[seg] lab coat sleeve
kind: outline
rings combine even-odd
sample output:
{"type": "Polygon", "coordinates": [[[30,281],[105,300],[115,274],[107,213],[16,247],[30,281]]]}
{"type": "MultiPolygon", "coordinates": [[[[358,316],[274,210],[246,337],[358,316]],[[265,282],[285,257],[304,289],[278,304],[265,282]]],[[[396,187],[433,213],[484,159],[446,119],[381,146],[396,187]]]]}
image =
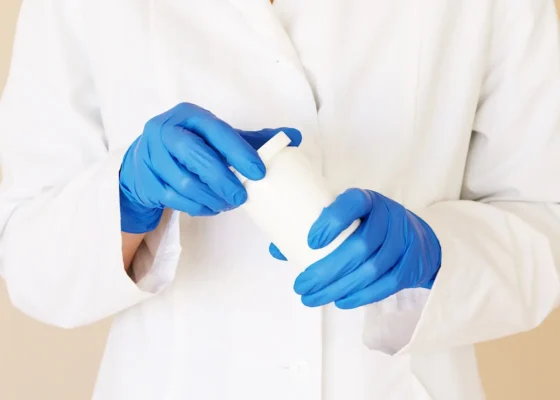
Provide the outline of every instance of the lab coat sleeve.
{"type": "Polygon", "coordinates": [[[129,278],[123,267],[121,244],[118,174],[125,148],[111,149],[104,134],[101,115],[80,29],[82,25],[80,1],[27,0],[23,3],[17,29],[10,74],[0,104],[0,158],[3,180],[0,189],[0,274],[5,278],[10,297],[14,305],[25,313],[43,322],[67,328],[88,324],[104,318],[151,297],[172,280],[180,251],[177,214],[167,213],[161,225],[147,237],[137,254],[133,267],[139,279],[138,286],[129,278]]]}
{"type": "MultiPolygon", "coordinates": [[[[553,0],[517,0],[509,3],[509,11],[504,13],[493,40],[489,68],[484,80],[470,147],[461,200],[439,202],[416,212],[433,228],[442,245],[442,265],[432,290],[415,289],[399,295],[403,301],[412,296],[418,301],[408,301],[407,311],[399,318],[396,311],[392,323],[396,329],[400,318],[410,338],[401,340],[402,347],[392,345],[391,351],[409,352],[442,349],[485,341],[529,330],[538,326],[559,303],[560,232],[560,46],[558,24],[553,0]]],[[[381,341],[372,336],[375,326],[371,325],[365,335],[366,344],[379,347],[381,341]]],[[[398,298],[392,298],[388,304],[398,305],[398,298]]]]}

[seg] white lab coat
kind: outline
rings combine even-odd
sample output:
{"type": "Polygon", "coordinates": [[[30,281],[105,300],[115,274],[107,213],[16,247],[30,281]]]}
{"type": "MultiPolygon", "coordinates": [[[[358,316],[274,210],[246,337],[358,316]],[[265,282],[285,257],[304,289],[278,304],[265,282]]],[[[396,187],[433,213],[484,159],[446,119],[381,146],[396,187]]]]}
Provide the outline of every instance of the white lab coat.
{"type": "Polygon", "coordinates": [[[483,400],[472,344],[537,327],[558,303],[560,247],[560,55],[558,25],[552,0],[457,0],[399,1],[363,0],[278,0],[273,8],[267,0],[26,0],[21,11],[11,72],[0,108],[1,157],[4,176],[0,200],[0,269],[15,307],[42,321],[70,329],[117,313],[94,395],[97,400],[347,400],[483,400]],[[121,256],[118,173],[124,151],[142,131],[145,121],[181,102],[197,103],[240,129],[286,126],[298,127],[304,134],[303,152],[323,171],[336,193],[352,186],[376,190],[414,210],[433,227],[443,246],[443,262],[433,290],[408,290],[379,303],[351,311],[305,308],[291,289],[297,270],[268,256],[268,241],[240,210],[209,218],[193,218],[168,211],[158,229],[148,235],[133,264],[137,285],[124,272],[121,256]]]}

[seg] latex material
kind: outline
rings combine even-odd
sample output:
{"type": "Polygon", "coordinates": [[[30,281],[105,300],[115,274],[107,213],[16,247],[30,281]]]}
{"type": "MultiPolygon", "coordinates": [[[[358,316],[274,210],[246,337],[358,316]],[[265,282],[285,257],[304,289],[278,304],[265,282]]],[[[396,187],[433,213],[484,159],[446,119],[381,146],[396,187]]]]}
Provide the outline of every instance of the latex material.
{"type": "MultiPolygon", "coordinates": [[[[138,233],[150,232],[158,225],[164,208],[169,208],[187,213],[192,216],[210,216],[238,207],[247,200],[247,191],[230,169],[231,165],[247,179],[258,180],[265,176],[265,166],[255,150],[279,131],[271,129],[255,132],[247,132],[236,130],[206,110],[192,104],[183,103],[147,122],[143,133],[130,147],[124,157],[120,174],[120,193],[121,227],[123,232],[138,233]]],[[[301,141],[301,134],[293,129],[283,128],[296,145],[301,141]]]]}
{"type": "MultiPolygon", "coordinates": [[[[362,218],[363,222],[354,234],[331,254],[307,268],[296,280],[294,289],[302,298],[302,302],[308,306],[319,306],[334,302],[340,308],[349,309],[380,301],[404,289],[421,287],[430,288],[440,267],[441,259],[441,251],[439,242],[431,228],[420,218],[397,203],[375,192],[356,189],[350,189],[338,197],[334,203],[324,210],[309,232],[308,240],[310,248],[320,249],[326,246],[357,219],[362,218]]],[[[278,256],[278,250],[273,248],[271,254],[278,256]]]]}

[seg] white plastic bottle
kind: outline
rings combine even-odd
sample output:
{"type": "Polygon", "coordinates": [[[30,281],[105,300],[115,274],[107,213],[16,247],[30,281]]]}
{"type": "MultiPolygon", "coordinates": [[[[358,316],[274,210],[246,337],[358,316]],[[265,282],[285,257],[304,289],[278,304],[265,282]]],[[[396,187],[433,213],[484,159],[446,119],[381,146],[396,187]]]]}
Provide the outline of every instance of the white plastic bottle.
{"type": "Polygon", "coordinates": [[[259,181],[251,181],[236,173],[244,185],[248,193],[248,201],[241,207],[286,257],[290,263],[302,270],[332,252],[358,228],[359,220],[355,222],[338,236],[328,247],[313,251],[308,245],[308,232],[323,210],[335,200],[336,196],[328,190],[326,182],[322,176],[316,173],[309,162],[297,147],[288,147],[292,140],[281,131],[257,151],[268,169],[265,178],[259,181]]]}

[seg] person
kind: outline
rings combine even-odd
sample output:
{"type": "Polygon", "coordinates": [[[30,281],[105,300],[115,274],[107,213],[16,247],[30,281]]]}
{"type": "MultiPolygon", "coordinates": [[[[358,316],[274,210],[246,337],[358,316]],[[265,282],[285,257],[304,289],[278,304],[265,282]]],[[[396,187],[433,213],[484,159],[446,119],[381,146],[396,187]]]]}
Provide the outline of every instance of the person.
{"type": "Polygon", "coordinates": [[[22,6],[9,77],[0,108],[0,146],[3,178],[0,201],[0,268],[14,305],[37,320],[72,329],[116,314],[95,390],[94,399],[367,400],[483,400],[472,344],[535,328],[558,305],[560,249],[560,40],[553,0],[420,2],[340,1],[253,0],[172,1],[26,0],[22,6]],[[357,218],[361,227],[330,255],[301,271],[283,261],[282,250],[271,244],[242,211],[248,193],[229,167],[251,180],[266,180],[266,167],[255,150],[282,129],[339,195],[310,228],[308,246],[322,249],[357,218]]]}

